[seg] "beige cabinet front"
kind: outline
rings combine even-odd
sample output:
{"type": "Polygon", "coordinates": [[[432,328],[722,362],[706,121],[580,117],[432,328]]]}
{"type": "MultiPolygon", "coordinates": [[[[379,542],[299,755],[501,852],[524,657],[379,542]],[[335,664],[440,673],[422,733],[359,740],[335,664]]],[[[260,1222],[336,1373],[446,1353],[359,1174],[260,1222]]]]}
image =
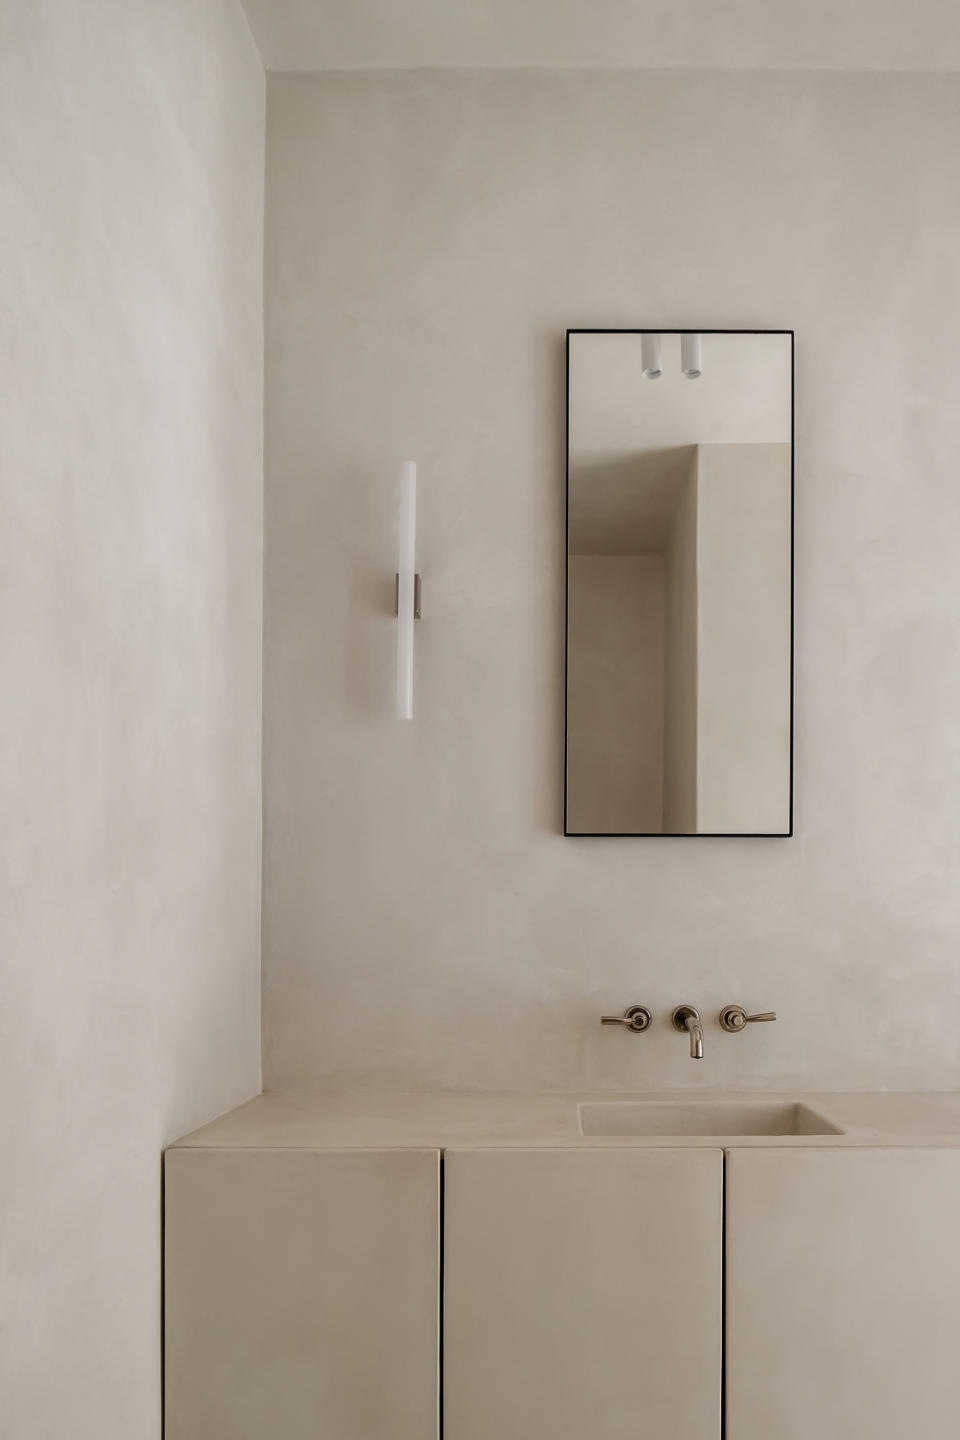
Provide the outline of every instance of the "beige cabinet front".
{"type": "Polygon", "coordinates": [[[166,1158],[166,1440],[435,1440],[438,1432],[439,1189],[440,1157],[437,1151],[341,1152],[184,1149],[170,1150],[166,1158]]]}
{"type": "Polygon", "coordinates": [[[733,1150],[727,1160],[726,1412],[728,1440],[955,1440],[960,1433],[960,1153],[947,1149],[733,1150]]]}
{"type": "Polygon", "coordinates": [[[720,1435],[723,1159],[721,1151],[625,1149],[447,1152],[445,1162],[444,1291],[444,1440],[717,1440],[720,1435]]]}

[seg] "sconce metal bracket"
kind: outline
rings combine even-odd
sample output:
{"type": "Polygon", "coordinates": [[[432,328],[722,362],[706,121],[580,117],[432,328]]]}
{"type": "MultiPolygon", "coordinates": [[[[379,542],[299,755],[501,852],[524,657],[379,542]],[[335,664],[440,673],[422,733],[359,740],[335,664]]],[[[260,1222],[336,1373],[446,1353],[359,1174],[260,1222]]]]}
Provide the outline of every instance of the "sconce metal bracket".
{"type": "MultiPolygon", "coordinates": [[[[420,573],[416,572],[414,576],[414,617],[417,621],[422,618],[421,611],[422,586],[420,573]]],[[[399,573],[395,573],[394,614],[399,616],[399,573]]]]}

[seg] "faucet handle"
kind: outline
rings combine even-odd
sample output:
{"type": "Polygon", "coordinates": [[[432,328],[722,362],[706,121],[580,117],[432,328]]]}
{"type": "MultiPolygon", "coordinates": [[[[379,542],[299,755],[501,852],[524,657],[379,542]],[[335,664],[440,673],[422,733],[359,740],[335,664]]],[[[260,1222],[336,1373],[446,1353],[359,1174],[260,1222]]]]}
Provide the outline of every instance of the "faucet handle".
{"type": "Polygon", "coordinates": [[[776,1021],[777,1015],[775,1011],[752,1014],[747,1014],[743,1007],[738,1005],[727,1005],[720,1011],[719,1022],[722,1028],[729,1033],[739,1033],[750,1023],[759,1023],[776,1021]]]}
{"type": "Polygon", "coordinates": [[[646,1030],[652,1023],[651,1012],[645,1007],[638,1005],[634,1005],[627,1008],[622,1016],[606,1015],[601,1017],[601,1023],[605,1025],[612,1024],[621,1024],[634,1033],[640,1033],[646,1030]]]}

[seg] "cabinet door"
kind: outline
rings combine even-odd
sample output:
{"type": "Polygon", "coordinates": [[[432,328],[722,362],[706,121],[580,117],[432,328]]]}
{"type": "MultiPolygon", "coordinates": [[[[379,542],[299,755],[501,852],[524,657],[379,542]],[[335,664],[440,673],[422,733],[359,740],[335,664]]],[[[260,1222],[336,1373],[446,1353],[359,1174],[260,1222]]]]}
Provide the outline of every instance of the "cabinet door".
{"type": "Polygon", "coordinates": [[[720,1433],[722,1266],[722,1152],[703,1150],[597,1149],[573,1151],[503,1151],[447,1152],[445,1164],[444,1287],[444,1440],[716,1440],[720,1433]]]}
{"type": "Polygon", "coordinates": [[[439,1153],[182,1150],[169,1151],[166,1158],[166,1440],[430,1440],[438,1434],[439,1153]]]}
{"type": "Polygon", "coordinates": [[[902,1440],[913,1435],[929,1440],[955,1440],[960,1431],[960,1152],[922,1149],[734,1150],[727,1160],[726,1396],[728,1440],[902,1440]]]}

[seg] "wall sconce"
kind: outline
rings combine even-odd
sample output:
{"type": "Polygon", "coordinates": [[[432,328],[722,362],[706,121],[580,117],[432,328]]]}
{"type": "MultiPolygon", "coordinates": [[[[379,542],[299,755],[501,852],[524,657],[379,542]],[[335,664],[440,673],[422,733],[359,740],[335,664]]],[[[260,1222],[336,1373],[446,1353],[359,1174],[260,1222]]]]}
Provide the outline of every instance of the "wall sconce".
{"type": "Polygon", "coordinates": [[[684,377],[690,379],[699,378],[702,373],[702,334],[693,332],[686,332],[681,335],[681,370],[684,377]]]}
{"type": "Polygon", "coordinates": [[[421,578],[415,568],[416,528],[416,493],[417,469],[415,461],[407,461],[401,466],[399,508],[399,557],[395,591],[398,623],[397,646],[397,714],[400,719],[413,719],[413,707],[414,622],[421,617],[421,578]]]}
{"type": "Polygon", "coordinates": [[[649,379],[661,378],[663,371],[661,334],[653,332],[642,332],[641,337],[641,351],[642,371],[644,376],[649,379]]]}

